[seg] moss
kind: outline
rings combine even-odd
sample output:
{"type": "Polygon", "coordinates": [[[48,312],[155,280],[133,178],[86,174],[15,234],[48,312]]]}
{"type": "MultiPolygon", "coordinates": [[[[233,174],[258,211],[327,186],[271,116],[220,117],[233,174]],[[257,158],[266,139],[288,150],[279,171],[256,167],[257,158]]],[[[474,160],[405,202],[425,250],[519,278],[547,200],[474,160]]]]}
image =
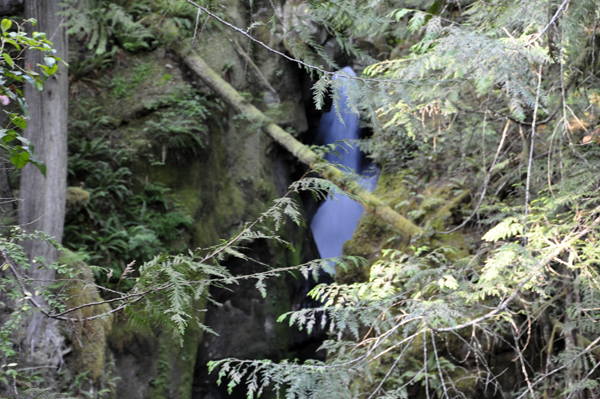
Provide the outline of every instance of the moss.
{"type": "Polygon", "coordinates": [[[308,123],[305,112],[301,109],[303,105],[296,101],[285,101],[275,106],[271,105],[269,109],[265,111],[265,115],[275,122],[278,125],[287,130],[291,129],[292,133],[303,132],[308,129],[308,123]]]}
{"type": "MultiPolygon", "coordinates": [[[[183,337],[180,338],[164,332],[158,337],[157,358],[155,378],[150,381],[150,397],[153,399],[176,398],[191,398],[195,364],[198,350],[198,345],[202,342],[203,332],[195,322],[189,324],[183,337]]],[[[196,309],[204,309],[207,301],[203,300],[197,303],[196,309]]],[[[201,312],[199,318],[199,322],[204,322],[204,312],[201,312]]]]}
{"type": "Polygon", "coordinates": [[[66,206],[67,212],[72,212],[77,210],[84,206],[89,202],[90,196],[89,192],[80,187],[68,187],[66,197],[66,206]]]}
{"type": "MultiPolygon", "coordinates": [[[[344,254],[364,257],[371,263],[377,259],[382,249],[391,248],[411,253],[411,247],[427,245],[431,248],[437,248],[441,246],[451,246],[459,251],[448,256],[453,259],[460,259],[468,256],[474,244],[471,238],[463,231],[446,234],[436,233],[448,229],[454,224],[454,215],[469,198],[470,191],[458,187],[450,181],[442,180],[423,182],[410,175],[409,171],[403,170],[393,173],[382,173],[374,193],[391,207],[414,223],[422,227],[425,233],[407,240],[398,230],[371,214],[363,214],[351,240],[344,244],[344,254]]],[[[343,282],[365,281],[369,276],[368,266],[364,269],[341,273],[336,279],[343,282]]]]}
{"type": "Polygon", "coordinates": [[[444,221],[452,216],[452,211],[456,208],[463,202],[467,199],[470,194],[470,190],[464,190],[453,199],[454,200],[449,201],[437,211],[436,218],[437,220],[444,221]]]}
{"type": "MultiPolygon", "coordinates": [[[[88,372],[87,376],[91,379],[93,383],[98,383],[103,374],[106,360],[105,356],[107,335],[111,332],[113,318],[112,315],[94,320],[74,324],[72,337],[73,343],[73,355],[74,369],[81,373],[88,372]]],[[[60,257],[59,261],[72,270],[74,279],[66,283],[62,291],[67,298],[66,302],[68,308],[79,306],[84,304],[102,301],[100,294],[94,284],[94,277],[90,268],[75,254],[67,250],[63,250],[60,257]]],[[[108,304],[85,307],[70,313],[69,316],[81,319],[105,313],[111,310],[108,304]]],[[[68,278],[64,274],[61,278],[68,278]]]]}
{"type": "MultiPolygon", "coordinates": [[[[380,176],[374,194],[376,195],[384,201],[391,207],[404,214],[400,208],[398,207],[406,201],[410,201],[412,196],[413,196],[417,193],[411,193],[410,188],[405,182],[405,178],[408,173],[404,171],[400,171],[392,174],[383,172],[380,176]]],[[[410,206],[410,202],[406,204],[410,206]]]]}
{"type": "Polygon", "coordinates": [[[120,57],[118,65],[111,73],[104,72],[95,90],[88,90],[78,89],[83,83],[74,82],[72,90],[77,93],[77,101],[72,101],[70,107],[70,120],[86,120],[91,109],[98,108],[98,115],[111,117],[107,120],[114,127],[119,127],[129,122],[139,116],[150,112],[153,105],[184,90],[187,85],[179,72],[167,67],[175,62],[167,58],[167,54],[161,50],[148,53],[128,54],[120,57]]]}

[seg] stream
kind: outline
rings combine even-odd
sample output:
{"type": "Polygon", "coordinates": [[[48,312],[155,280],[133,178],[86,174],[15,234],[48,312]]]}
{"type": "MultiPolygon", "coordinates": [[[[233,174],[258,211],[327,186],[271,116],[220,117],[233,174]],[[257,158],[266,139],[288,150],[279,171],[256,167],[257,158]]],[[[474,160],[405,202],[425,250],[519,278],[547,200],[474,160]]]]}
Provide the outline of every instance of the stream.
{"type": "MultiPolygon", "coordinates": [[[[372,192],[376,185],[379,172],[371,163],[366,160],[360,150],[345,142],[338,143],[343,140],[356,140],[360,138],[359,116],[351,111],[347,103],[346,88],[341,88],[338,93],[340,99],[338,103],[334,102],[331,110],[323,114],[319,124],[316,145],[326,145],[338,142],[337,153],[329,153],[324,157],[328,162],[340,165],[342,170],[352,171],[360,175],[359,183],[364,188],[372,192]]],[[[344,195],[337,193],[322,202],[314,216],[310,225],[321,258],[341,257],[343,244],[351,239],[364,209],[361,204],[344,195]]],[[[346,67],[341,70],[352,76],[357,76],[350,67],[346,67]]]]}

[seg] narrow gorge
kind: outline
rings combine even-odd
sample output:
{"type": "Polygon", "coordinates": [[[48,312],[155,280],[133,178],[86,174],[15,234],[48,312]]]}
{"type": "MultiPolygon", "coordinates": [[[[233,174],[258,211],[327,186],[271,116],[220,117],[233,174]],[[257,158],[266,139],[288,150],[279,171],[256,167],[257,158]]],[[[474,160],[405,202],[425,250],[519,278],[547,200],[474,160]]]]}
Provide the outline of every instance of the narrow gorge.
{"type": "Polygon", "coordinates": [[[178,399],[273,398],[306,399],[413,399],[600,398],[600,273],[598,180],[595,165],[600,156],[598,1],[484,0],[326,0],[0,0],[0,355],[0,398],[178,399]]]}

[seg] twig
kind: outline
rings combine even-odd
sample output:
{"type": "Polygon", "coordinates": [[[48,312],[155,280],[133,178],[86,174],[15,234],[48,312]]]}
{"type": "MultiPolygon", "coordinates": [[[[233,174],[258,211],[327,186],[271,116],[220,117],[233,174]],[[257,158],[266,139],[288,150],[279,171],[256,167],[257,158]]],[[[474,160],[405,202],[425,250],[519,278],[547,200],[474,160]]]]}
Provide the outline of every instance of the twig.
{"type": "Polygon", "coordinates": [[[122,281],[126,276],[128,274],[132,272],[133,271],[133,267],[131,267],[135,264],[135,260],[134,260],[128,264],[121,275],[117,285],[116,290],[118,291],[120,285],[122,281]]]}
{"type": "Polygon", "coordinates": [[[116,308],[101,314],[80,319],[80,318],[63,317],[63,315],[77,309],[90,306],[99,305],[105,303],[128,299],[131,297],[139,296],[132,303],[139,301],[139,300],[152,291],[147,291],[143,293],[136,294],[132,294],[128,296],[116,299],[87,304],[63,312],[58,314],[52,314],[45,310],[35,299],[29,290],[25,286],[21,277],[13,263],[3,247],[1,253],[5,261],[5,264],[8,263],[9,267],[15,278],[25,298],[45,316],[54,319],[72,322],[84,322],[100,318],[110,314],[115,313],[123,309],[128,303],[123,304],[116,308]]]}
{"type": "Polygon", "coordinates": [[[486,176],[483,186],[481,195],[476,206],[474,210],[467,219],[463,221],[460,225],[450,230],[442,232],[436,232],[442,234],[449,234],[465,226],[477,213],[482,203],[488,188],[492,173],[504,143],[510,123],[508,119],[503,131],[500,143],[489,171],[486,176]]]}
{"type": "Polygon", "coordinates": [[[539,39],[556,20],[557,19],[559,14],[562,10],[569,0],[564,0],[563,2],[556,12],[553,17],[550,21],[539,34],[536,35],[536,37],[521,47],[526,47],[532,44],[539,39]]]}
{"type": "Polygon", "coordinates": [[[259,79],[267,89],[273,93],[277,98],[279,100],[277,91],[271,86],[269,82],[261,72],[257,65],[253,62],[249,55],[243,50],[235,40],[229,38],[228,40],[230,41],[235,49],[240,55],[241,57],[245,59],[255,73],[259,79]]]}
{"type": "Polygon", "coordinates": [[[403,355],[407,348],[409,348],[411,343],[412,343],[412,339],[402,350],[395,361],[386,374],[378,386],[371,394],[368,398],[368,399],[372,399],[375,395],[382,387],[385,382],[389,377],[401,359],[402,359],[403,355]]]}
{"type": "Polygon", "coordinates": [[[535,399],[535,396],[531,382],[529,379],[525,365],[525,362],[523,356],[522,351],[519,344],[518,332],[517,327],[512,319],[510,319],[510,323],[513,328],[512,332],[513,338],[515,342],[515,349],[517,352],[518,357],[521,364],[521,369],[527,384],[528,388],[530,394],[532,399],[535,399]]]}
{"type": "Polygon", "coordinates": [[[193,46],[196,36],[197,31],[198,29],[199,21],[201,13],[201,9],[199,8],[198,8],[195,22],[194,33],[192,39],[191,45],[193,46]]]}
{"type": "Polygon", "coordinates": [[[533,160],[533,156],[535,140],[536,128],[536,121],[538,109],[540,92],[542,76],[542,65],[540,65],[538,75],[538,84],[536,93],[536,97],[534,109],[531,133],[531,138],[528,164],[526,184],[526,192],[524,216],[523,228],[523,237],[524,245],[527,246],[527,223],[528,211],[530,196],[530,189],[531,171],[533,160]]]}
{"type": "MultiPolygon", "coordinates": [[[[448,391],[446,387],[442,373],[441,366],[438,356],[437,349],[436,347],[434,334],[431,334],[431,338],[433,347],[433,351],[435,355],[437,365],[441,384],[442,384],[444,395],[447,399],[449,399],[448,395],[448,391]]],[[[426,342],[424,342],[424,345],[426,345],[426,342]]]]}

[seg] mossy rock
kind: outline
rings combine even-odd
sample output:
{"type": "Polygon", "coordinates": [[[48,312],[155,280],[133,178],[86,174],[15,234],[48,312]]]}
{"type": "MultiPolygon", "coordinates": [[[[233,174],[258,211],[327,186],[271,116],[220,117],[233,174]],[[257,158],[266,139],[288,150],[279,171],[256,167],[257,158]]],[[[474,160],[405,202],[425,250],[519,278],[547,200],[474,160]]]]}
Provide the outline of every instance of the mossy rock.
{"type": "Polygon", "coordinates": [[[94,84],[95,90],[81,90],[77,88],[85,83],[73,82],[70,87],[77,93],[77,101],[72,101],[70,107],[70,120],[86,120],[92,115],[90,111],[96,109],[95,113],[105,117],[102,123],[106,124],[107,128],[115,128],[121,125],[150,112],[157,103],[179,93],[187,85],[181,72],[176,66],[176,60],[163,48],[152,52],[135,54],[123,53],[118,54],[117,66],[113,69],[103,72],[102,78],[94,84]]]}
{"type": "Polygon", "coordinates": [[[419,182],[406,171],[401,171],[394,173],[382,173],[374,193],[391,207],[414,223],[420,226],[426,232],[422,235],[417,237],[404,237],[401,233],[372,214],[366,213],[361,217],[352,239],[344,245],[344,254],[364,257],[371,263],[378,258],[381,249],[397,249],[410,254],[413,247],[426,245],[433,249],[442,246],[452,246],[458,250],[454,257],[459,258],[467,256],[472,248],[471,238],[460,232],[449,234],[439,234],[453,227],[456,218],[464,204],[468,203],[470,199],[470,191],[462,187],[457,187],[455,183],[448,181],[419,182]]]}
{"type": "MultiPolygon", "coordinates": [[[[112,309],[107,303],[99,305],[87,306],[69,313],[70,317],[76,318],[82,321],[72,324],[73,359],[74,369],[79,373],[88,373],[87,376],[94,384],[98,383],[104,372],[106,363],[106,342],[112,328],[113,316],[108,315],[87,322],[84,318],[105,314],[112,309]]],[[[71,278],[65,284],[61,292],[67,297],[66,304],[68,309],[90,303],[95,303],[103,301],[99,291],[94,282],[94,277],[91,269],[74,253],[64,249],[58,261],[64,264],[73,271],[71,278]]],[[[69,276],[63,275],[58,278],[68,278],[69,276]]]]}
{"type": "Polygon", "coordinates": [[[88,204],[90,197],[89,192],[85,190],[81,187],[68,187],[66,197],[66,207],[67,213],[75,211],[88,204]]]}

